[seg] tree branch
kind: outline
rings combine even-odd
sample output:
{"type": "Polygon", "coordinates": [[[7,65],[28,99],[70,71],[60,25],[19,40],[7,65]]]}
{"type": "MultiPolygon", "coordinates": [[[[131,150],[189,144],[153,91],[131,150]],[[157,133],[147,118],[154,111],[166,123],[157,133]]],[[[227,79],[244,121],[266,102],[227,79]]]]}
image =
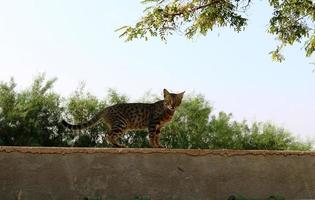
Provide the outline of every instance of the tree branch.
{"type": "MultiPolygon", "coordinates": [[[[223,1],[225,2],[225,0],[212,0],[212,1],[206,4],[200,5],[201,6],[197,6],[193,8],[192,8],[186,12],[195,12],[199,10],[210,6],[214,4],[216,4],[223,1]]],[[[176,13],[165,14],[167,18],[167,16],[171,16],[175,17],[173,16],[183,15],[184,13],[184,11],[180,11],[176,13]]]]}

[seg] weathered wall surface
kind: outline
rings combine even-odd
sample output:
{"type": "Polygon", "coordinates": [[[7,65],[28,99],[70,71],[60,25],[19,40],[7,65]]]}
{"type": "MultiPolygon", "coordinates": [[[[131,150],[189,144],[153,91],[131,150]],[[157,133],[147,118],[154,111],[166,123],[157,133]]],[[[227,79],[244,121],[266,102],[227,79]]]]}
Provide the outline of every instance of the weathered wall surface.
{"type": "Polygon", "coordinates": [[[106,149],[84,148],[52,148],[0,147],[0,200],[7,200],[17,199],[22,200],[63,200],[82,199],[86,197],[98,197],[130,198],[136,196],[148,196],[155,200],[166,200],[170,199],[189,200],[226,199],[231,195],[239,194],[249,197],[267,197],[271,195],[279,195],[289,199],[315,199],[315,152],[287,152],[267,151],[187,150],[145,149],[106,149]]]}

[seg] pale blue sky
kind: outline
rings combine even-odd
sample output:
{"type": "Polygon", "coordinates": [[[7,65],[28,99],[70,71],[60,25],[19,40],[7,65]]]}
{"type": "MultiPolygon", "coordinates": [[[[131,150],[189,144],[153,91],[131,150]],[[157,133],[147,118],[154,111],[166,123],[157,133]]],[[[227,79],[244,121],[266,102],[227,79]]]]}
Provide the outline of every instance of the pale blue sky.
{"type": "Polygon", "coordinates": [[[50,77],[59,77],[55,90],[65,96],[69,95],[77,88],[79,81],[86,81],[87,89],[97,96],[103,97],[108,88],[116,88],[120,92],[125,93],[133,99],[139,98],[147,91],[151,89],[153,93],[160,94],[163,88],[167,88],[174,92],[183,91],[201,93],[213,104],[217,112],[221,110],[233,113],[236,120],[263,121],[270,120],[290,130],[303,138],[313,138],[315,131],[314,115],[315,111],[315,73],[312,74],[314,58],[305,58],[301,44],[285,50],[286,61],[280,64],[273,62],[268,54],[277,44],[273,37],[267,33],[268,18],[271,14],[270,8],[266,5],[266,1],[257,1],[248,13],[249,25],[245,31],[238,34],[228,29],[217,29],[210,33],[206,37],[198,36],[192,41],[176,34],[166,44],[155,38],[146,42],[139,40],[127,43],[122,40],[114,30],[121,26],[135,23],[141,17],[143,7],[139,1],[95,0],[26,0],[0,0],[0,81],[8,81],[11,76],[15,77],[17,83],[23,87],[28,86],[36,74],[44,72],[50,77]]]}

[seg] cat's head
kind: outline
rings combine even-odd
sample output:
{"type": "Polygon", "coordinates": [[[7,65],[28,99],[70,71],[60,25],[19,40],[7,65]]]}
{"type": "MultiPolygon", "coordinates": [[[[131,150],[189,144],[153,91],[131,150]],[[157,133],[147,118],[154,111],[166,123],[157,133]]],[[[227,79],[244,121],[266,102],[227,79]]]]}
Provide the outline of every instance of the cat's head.
{"type": "Polygon", "coordinates": [[[183,96],[185,92],[180,93],[176,94],[177,93],[172,93],[168,92],[165,88],[163,91],[164,95],[164,103],[166,107],[170,110],[175,110],[181,103],[183,96]]]}

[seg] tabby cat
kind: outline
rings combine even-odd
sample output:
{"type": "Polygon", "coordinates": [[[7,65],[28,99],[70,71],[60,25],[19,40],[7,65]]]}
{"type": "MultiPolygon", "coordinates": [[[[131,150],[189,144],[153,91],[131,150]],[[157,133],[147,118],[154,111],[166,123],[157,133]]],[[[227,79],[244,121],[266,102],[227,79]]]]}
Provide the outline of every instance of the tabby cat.
{"type": "Polygon", "coordinates": [[[85,123],[74,125],[67,123],[64,119],[62,122],[63,125],[68,128],[74,130],[86,129],[95,125],[101,121],[106,124],[109,128],[108,137],[109,142],[113,144],[116,147],[123,147],[117,140],[125,131],[129,130],[133,130],[148,129],[150,142],[151,147],[157,148],[161,148],[160,141],[160,130],[165,124],[171,120],[177,107],[180,105],[184,94],[184,92],[177,94],[168,92],[165,88],[163,91],[164,95],[164,100],[161,100],[154,103],[127,103],[117,104],[106,108],[97,114],[92,119],[85,123]]]}

